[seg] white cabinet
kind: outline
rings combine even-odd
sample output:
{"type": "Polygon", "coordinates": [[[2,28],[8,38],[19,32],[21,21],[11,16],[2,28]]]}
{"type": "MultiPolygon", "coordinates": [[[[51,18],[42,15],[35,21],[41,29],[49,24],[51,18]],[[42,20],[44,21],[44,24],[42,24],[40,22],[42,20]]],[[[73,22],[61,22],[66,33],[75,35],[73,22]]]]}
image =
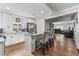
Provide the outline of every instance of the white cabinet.
{"type": "Polygon", "coordinates": [[[2,26],[5,30],[8,26],[8,14],[4,13],[2,15],[2,26]]]}
{"type": "Polygon", "coordinates": [[[6,35],[6,39],[5,44],[6,46],[16,44],[22,42],[24,42],[24,34],[22,33],[18,33],[16,34],[4,34],[6,35]]]}
{"type": "Polygon", "coordinates": [[[2,13],[0,11],[0,28],[2,28],[2,13]]]}
{"type": "Polygon", "coordinates": [[[16,44],[17,40],[17,39],[16,35],[12,34],[8,34],[6,39],[5,44],[6,46],[14,44],[16,44]]]}
{"type": "Polygon", "coordinates": [[[4,56],[4,42],[0,42],[0,56],[4,56]]]}
{"type": "Polygon", "coordinates": [[[9,33],[12,33],[13,31],[13,23],[15,19],[16,18],[11,15],[9,15],[9,33]]]}
{"type": "Polygon", "coordinates": [[[24,38],[25,40],[24,35],[25,34],[21,33],[19,35],[19,33],[15,36],[17,36],[17,42],[21,42],[25,41],[24,38]]]}
{"type": "Polygon", "coordinates": [[[14,17],[13,16],[6,13],[0,12],[0,28],[3,28],[5,32],[12,32],[12,24],[14,23],[12,23],[14,19],[14,17]]]}
{"type": "MultiPolygon", "coordinates": [[[[23,22],[23,18],[20,18],[20,22],[16,22],[16,18],[18,18],[16,15],[11,15],[12,14],[4,13],[4,12],[0,12],[0,28],[3,28],[5,32],[7,32],[7,33],[13,33],[14,31],[13,31],[13,24],[18,24],[19,29],[21,26],[20,25],[22,25],[25,21],[23,22]],[[19,24],[18,23],[19,23],[19,24]]],[[[24,26],[24,25],[23,26],[24,26]]]]}
{"type": "Polygon", "coordinates": [[[6,30],[8,26],[8,14],[1,12],[0,13],[0,28],[4,28],[6,30]]]}
{"type": "Polygon", "coordinates": [[[8,32],[9,27],[8,29],[9,26],[9,22],[8,21],[9,17],[8,19],[8,14],[4,13],[2,13],[2,27],[4,30],[4,32],[8,32]]]}

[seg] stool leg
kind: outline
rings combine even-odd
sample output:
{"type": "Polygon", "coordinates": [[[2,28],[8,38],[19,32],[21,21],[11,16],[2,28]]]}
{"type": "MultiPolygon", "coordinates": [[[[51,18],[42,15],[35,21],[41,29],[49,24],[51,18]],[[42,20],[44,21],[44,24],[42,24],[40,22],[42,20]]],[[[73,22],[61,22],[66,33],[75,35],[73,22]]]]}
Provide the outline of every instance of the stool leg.
{"type": "Polygon", "coordinates": [[[49,42],[51,48],[51,39],[49,39],[49,42]]]}
{"type": "Polygon", "coordinates": [[[35,43],[36,47],[36,52],[37,50],[37,41],[35,41],[36,45],[35,43]]]}
{"type": "Polygon", "coordinates": [[[41,45],[43,55],[44,57],[44,44],[42,44],[42,47],[41,45]]]}
{"type": "Polygon", "coordinates": [[[49,51],[48,41],[47,44],[47,50],[49,51]]]}

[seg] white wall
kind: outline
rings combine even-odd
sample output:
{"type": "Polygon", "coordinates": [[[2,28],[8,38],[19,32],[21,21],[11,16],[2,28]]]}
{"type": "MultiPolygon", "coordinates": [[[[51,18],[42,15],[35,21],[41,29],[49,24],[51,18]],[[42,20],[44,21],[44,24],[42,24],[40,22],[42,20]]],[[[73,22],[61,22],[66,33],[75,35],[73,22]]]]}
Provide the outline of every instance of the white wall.
{"type": "Polygon", "coordinates": [[[0,11],[0,28],[2,28],[2,13],[0,11]]]}
{"type": "Polygon", "coordinates": [[[48,31],[49,29],[49,22],[45,22],[45,31],[48,31]]]}
{"type": "Polygon", "coordinates": [[[44,33],[45,29],[45,23],[44,19],[39,19],[34,22],[37,24],[37,34],[39,34],[44,33]]]}
{"type": "Polygon", "coordinates": [[[75,41],[77,49],[79,49],[79,10],[78,13],[78,23],[77,23],[75,28],[76,28],[74,35],[75,35],[75,41]]]}

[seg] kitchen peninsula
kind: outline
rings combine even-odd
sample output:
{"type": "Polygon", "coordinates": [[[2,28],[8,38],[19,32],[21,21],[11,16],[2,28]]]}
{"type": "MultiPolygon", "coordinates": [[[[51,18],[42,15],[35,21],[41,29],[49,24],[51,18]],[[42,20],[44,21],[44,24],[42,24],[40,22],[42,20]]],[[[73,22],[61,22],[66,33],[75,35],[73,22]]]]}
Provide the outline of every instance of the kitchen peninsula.
{"type": "Polygon", "coordinates": [[[36,48],[35,45],[36,36],[39,34],[24,34],[25,38],[26,51],[32,52],[31,53],[35,51],[36,48]]]}

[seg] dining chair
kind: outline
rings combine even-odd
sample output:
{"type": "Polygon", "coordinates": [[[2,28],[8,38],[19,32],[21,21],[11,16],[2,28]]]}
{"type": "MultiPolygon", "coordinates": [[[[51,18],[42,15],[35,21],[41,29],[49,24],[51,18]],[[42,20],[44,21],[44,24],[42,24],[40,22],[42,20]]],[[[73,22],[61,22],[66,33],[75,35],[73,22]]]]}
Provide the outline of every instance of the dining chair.
{"type": "Polygon", "coordinates": [[[36,52],[38,50],[42,50],[43,56],[45,54],[45,50],[49,51],[48,43],[49,41],[48,40],[49,32],[44,32],[44,34],[38,35],[41,37],[37,37],[36,44],[36,52]]]}
{"type": "Polygon", "coordinates": [[[53,42],[54,38],[54,30],[52,30],[49,34],[49,43],[51,48],[52,44],[53,44],[54,47],[54,40],[53,42]]]}

